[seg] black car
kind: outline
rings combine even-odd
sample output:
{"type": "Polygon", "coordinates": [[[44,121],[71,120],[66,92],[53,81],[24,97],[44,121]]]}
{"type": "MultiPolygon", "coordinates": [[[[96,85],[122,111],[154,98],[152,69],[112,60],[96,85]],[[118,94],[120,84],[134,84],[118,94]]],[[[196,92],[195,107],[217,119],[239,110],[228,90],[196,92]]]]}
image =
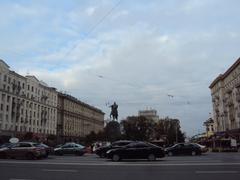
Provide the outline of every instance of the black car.
{"type": "Polygon", "coordinates": [[[176,144],[171,147],[165,149],[165,153],[169,155],[169,156],[178,155],[201,155],[201,151],[202,152],[200,147],[194,144],[186,143],[178,143],[180,144],[176,144]]]}
{"type": "Polygon", "coordinates": [[[86,150],[85,151],[85,147],[79,144],[73,143],[67,143],[59,147],[54,149],[55,156],[56,155],[72,154],[73,154],[81,156],[84,155],[86,150]]]}
{"type": "Polygon", "coordinates": [[[160,147],[149,143],[141,142],[133,142],[123,147],[116,149],[109,150],[106,154],[106,155],[108,159],[112,159],[114,161],[119,161],[122,159],[147,159],[151,161],[157,160],[155,159],[158,158],[162,158],[165,156],[164,149],[160,147]]]}
{"type": "Polygon", "coordinates": [[[127,145],[133,142],[134,141],[124,140],[121,140],[113,142],[111,145],[101,147],[95,150],[95,152],[98,156],[102,158],[106,157],[106,152],[112,149],[114,149],[122,147],[127,145]]]}

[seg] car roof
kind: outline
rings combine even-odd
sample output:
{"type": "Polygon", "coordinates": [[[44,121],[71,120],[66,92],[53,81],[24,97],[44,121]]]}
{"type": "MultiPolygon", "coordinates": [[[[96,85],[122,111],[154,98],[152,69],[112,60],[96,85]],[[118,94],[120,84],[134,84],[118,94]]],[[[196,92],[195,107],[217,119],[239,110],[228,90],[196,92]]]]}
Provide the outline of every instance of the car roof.
{"type": "Polygon", "coordinates": [[[17,143],[21,143],[34,144],[39,144],[35,142],[23,141],[22,141],[17,143]]]}
{"type": "Polygon", "coordinates": [[[119,140],[114,142],[111,144],[122,143],[131,143],[136,141],[126,140],[119,140]]]}

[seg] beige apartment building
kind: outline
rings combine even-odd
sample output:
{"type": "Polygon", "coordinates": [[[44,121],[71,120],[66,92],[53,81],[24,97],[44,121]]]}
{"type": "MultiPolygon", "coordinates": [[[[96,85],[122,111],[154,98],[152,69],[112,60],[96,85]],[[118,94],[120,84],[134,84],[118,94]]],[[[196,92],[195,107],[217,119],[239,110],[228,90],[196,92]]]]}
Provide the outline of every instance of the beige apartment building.
{"type": "Polygon", "coordinates": [[[93,132],[97,133],[102,130],[103,130],[104,126],[104,113],[100,110],[81,101],[69,95],[61,93],[58,93],[58,115],[57,130],[57,134],[60,139],[60,141],[75,141],[80,138],[84,137],[93,131],[93,132]]]}
{"type": "Polygon", "coordinates": [[[238,59],[224,74],[220,74],[211,84],[209,88],[211,89],[212,100],[213,104],[213,113],[214,129],[216,132],[235,131],[240,129],[240,59],[238,59]]]}
{"type": "Polygon", "coordinates": [[[32,132],[40,136],[45,137],[50,134],[56,134],[57,120],[57,92],[55,88],[49,87],[45,83],[40,81],[34,76],[23,76],[13,71],[11,71],[9,66],[2,60],[0,60],[0,135],[14,136],[24,134],[27,132],[32,132]]]}

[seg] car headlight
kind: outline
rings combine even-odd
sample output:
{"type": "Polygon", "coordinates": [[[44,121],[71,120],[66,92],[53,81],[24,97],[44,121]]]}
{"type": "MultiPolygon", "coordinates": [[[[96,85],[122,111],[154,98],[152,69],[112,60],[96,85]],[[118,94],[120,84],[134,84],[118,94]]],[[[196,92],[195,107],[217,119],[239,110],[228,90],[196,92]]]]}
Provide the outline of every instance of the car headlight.
{"type": "Polygon", "coordinates": [[[109,150],[105,153],[108,154],[112,152],[112,150],[109,150]]]}

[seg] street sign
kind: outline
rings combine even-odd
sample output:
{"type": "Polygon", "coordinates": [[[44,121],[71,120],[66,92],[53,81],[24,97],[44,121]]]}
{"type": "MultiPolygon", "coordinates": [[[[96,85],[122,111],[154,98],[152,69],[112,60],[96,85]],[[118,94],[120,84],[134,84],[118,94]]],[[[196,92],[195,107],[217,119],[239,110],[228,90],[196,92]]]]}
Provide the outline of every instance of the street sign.
{"type": "Polygon", "coordinates": [[[8,140],[10,141],[8,142],[13,143],[18,143],[19,141],[19,139],[14,137],[8,140]]]}
{"type": "Polygon", "coordinates": [[[237,147],[237,141],[235,139],[231,139],[231,147],[237,147]]]}

